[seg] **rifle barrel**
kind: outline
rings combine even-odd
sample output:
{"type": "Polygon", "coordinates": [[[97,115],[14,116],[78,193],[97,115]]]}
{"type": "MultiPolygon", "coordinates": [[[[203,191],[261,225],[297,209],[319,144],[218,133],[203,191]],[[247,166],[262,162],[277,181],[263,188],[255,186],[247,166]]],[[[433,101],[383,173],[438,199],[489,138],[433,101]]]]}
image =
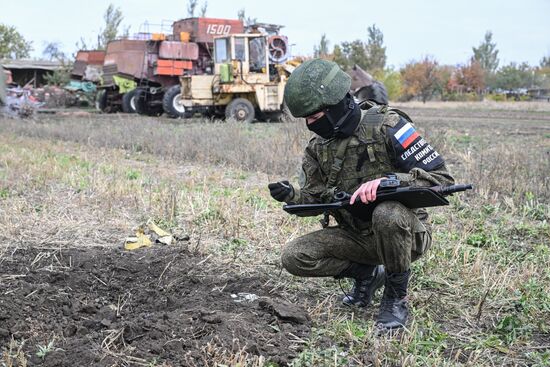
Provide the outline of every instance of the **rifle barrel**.
{"type": "Polygon", "coordinates": [[[454,185],[443,187],[439,190],[439,193],[443,195],[450,195],[454,193],[459,192],[465,191],[473,188],[472,184],[456,184],[458,185],[454,185]]]}

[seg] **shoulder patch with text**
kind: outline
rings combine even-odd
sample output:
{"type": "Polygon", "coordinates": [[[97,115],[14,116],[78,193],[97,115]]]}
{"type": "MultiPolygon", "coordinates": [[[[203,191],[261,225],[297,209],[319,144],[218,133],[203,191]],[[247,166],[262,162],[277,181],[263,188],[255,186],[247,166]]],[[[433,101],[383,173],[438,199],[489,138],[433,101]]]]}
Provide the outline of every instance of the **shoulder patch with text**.
{"type": "Polygon", "coordinates": [[[420,136],[413,125],[408,121],[401,117],[398,123],[393,127],[389,127],[387,131],[390,136],[395,154],[396,162],[397,166],[407,172],[416,167],[428,171],[433,170],[441,166],[445,162],[439,154],[425,139],[420,136]]]}

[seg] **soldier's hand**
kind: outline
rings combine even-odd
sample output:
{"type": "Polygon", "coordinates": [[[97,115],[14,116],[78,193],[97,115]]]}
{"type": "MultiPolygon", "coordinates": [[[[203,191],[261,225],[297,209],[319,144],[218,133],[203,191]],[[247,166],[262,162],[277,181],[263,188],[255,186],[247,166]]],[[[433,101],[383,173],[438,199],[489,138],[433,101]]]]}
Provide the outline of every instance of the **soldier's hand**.
{"type": "Polygon", "coordinates": [[[350,200],[350,204],[354,204],[358,196],[363,203],[367,204],[376,200],[376,193],[381,181],[387,178],[383,177],[373,180],[372,180],[362,184],[353,194],[350,200]]]}
{"type": "Polygon", "coordinates": [[[270,191],[271,196],[276,200],[280,202],[288,201],[292,199],[294,195],[294,190],[292,185],[286,180],[268,184],[268,187],[270,191]]]}

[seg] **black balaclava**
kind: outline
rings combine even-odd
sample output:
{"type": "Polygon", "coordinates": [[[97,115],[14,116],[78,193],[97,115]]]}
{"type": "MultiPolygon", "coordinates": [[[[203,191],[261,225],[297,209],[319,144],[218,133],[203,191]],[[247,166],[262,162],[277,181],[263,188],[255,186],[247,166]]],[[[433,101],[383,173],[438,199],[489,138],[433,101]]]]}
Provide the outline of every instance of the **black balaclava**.
{"type": "Polygon", "coordinates": [[[359,124],[361,116],[360,108],[354,100],[352,96],[348,93],[339,103],[327,107],[322,110],[326,113],[320,118],[311,124],[307,124],[307,128],[311,131],[324,138],[329,139],[334,137],[341,138],[351,136],[359,124]]]}

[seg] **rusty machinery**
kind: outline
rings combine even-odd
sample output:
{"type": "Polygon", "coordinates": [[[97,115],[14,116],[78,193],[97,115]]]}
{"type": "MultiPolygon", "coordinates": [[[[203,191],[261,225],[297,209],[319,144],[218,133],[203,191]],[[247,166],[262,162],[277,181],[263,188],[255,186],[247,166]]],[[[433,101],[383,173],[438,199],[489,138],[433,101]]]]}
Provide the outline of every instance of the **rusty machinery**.
{"type": "MultiPolygon", "coordinates": [[[[255,117],[274,119],[281,114],[284,85],[288,76],[299,62],[289,61],[289,44],[287,38],[279,34],[281,26],[262,23],[258,23],[245,27],[240,20],[209,18],[187,18],[172,23],[172,34],[147,34],[147,39],[126,39],[113,41],[108,44],[103,65],[103,83],[97,99],[99,108],[106,112],[136,112],[147,115],[159,115],[163,113],[175,118],[185,118],[197,113],[224,115],[240,121],[253,121],[255,117]]],[[[349,72],[363,86],[355,91],[357,97],[373,99],[371,90],[387,103],[385,88],[362,70],[355,68],[349,72]]]]}
{"type": "Polygon", "coordinates": [[[123,39],[110,42],[107,47],[103,69],[103,81],[98,99],[98,107],[105,112],[115,112],[121,110],[125,112],[135,112],[148,115],[161,115],[164,111],[164,98],[170,87],[179,84],[179,77],[183,75],[198,75],[212,73],[212,52],[214,36],[243,32],[244,28],[242,21],[225,19],[209,18],[188,18],[172,23],[172,34],[153,33],[138,34],[137,39],[123,39]]]}
{"type": "Polygon", "coordinates": [[[172,117],[185,118],[197,113],[221,115],[238,121],[251,122],[257,117],[273,120],[278,118],[283,108],[283,94],[286,81],[295,66],[286,62],[289,55],[289,45],[286,37],[268,32],[260,24],[258,28],[249,30],[250,33],[241,33],[215,37],[213,48],[213,73],[198,75],[184,75],[180,77],[180,85],[171,87],[166,94],[165,103],[165,111],[172,117]]]}

